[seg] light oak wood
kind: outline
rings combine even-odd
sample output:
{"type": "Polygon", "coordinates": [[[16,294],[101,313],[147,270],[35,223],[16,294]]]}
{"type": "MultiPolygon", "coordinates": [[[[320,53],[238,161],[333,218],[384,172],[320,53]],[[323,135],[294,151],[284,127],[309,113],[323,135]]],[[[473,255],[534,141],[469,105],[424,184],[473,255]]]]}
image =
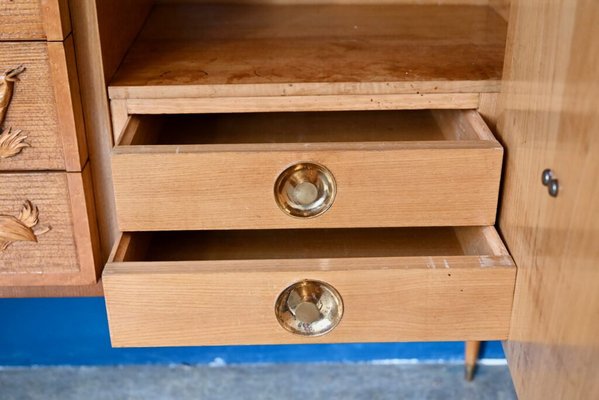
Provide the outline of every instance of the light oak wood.
{"type": "Polygon", "coordinates": [[[102,261],[106,260],[118,233],[111,176],[110,152],[113,146],[111,131],[110,111],[106,93],[107,84],[116,70],[129,46],[143,24],[152,5],[152,1],[132,0],[70,0],[69,4],[72,18],[77,64],[81,91],[82,107],[84,112],[91,172],[93,179],[98,225],[100,235],[102,261]]]}
{"type": "Polygon", "coordinates": [[[168,98],[308,96],[357,94],[364,95],[477,93],[498,90],[502,67],[506,27],[505,21],[489,7],[452,6],[366,5],[258,5],[204,4],[186,5],[177,4],[155,6],[146,25],[111,82],[110,98],[164,99],[168,98]]]}
{"type": "Polygon", "coordinates": [[[301,230],[238,230],[216,231],[183,231],[151,233],[147,232],[136,232],[131,243],[119,246],[119,251],[126,251],[115,255],[117,259],[156,261],[238,260],[284,259],[347,258],[376,257],[453,256],[488,254],[510,256],[494,250],[492,242],[496,241],[503,247],[494,230],[475,227],[466,227],[458,228],[448,227],[436,228],[361,228],[301,230]],[[476,238],[477,244],[465,248],[460,239],[461,235],[469,235],[476,238]],[[492,236],[486,237],[484,231],[489,231],[492,236]]]}
{"type": "Polygon", "coordinates": [[[119,136],[122,132],[128,121],[129,115],[127,108],[126,100],[116,99],[110,101],[110,105],[112,125],[112,130],[114,137],[114,143],[119,143],[119,136]]]}
{"type": "MultiPolygon", "coordinates": [[[[113,346],[168,346],[244,344],[446,340],[483,339],[504,339],[508,331],[515,271],[511,257],[489,251],[495,244],[487,246],[487,252],[473,254],[462,250],[452,228],[425,229],[349,230],[289,232],[264,231],[124,234],[104,272],[103,279],[113,346]],[[340,324],[329,334],[319,337],[302,337],[293,335],[279,326],[274,313],[274,303],[279,293],[292,283],[303,279],[315,279],[329,283],[338,290],[343,299],[345,311],[340,324]]],[[[496,244],[502,242],[492,228],[464,228],[493,231],[496,244]]]]}
{"type": "Polygon", "coordinates": [[[467,341],[465,344],[465,379],[469,381],[473,380],[476,368],[476,364],[478,359],[480,349],[481,341],[467,341]]]}
{"type": "Polygon", "coordinates": [[[87,165],[82,173],[67,173],[67,181],[69,192],[69,196],[73,218],[73,233],[75,240],[80,267],[83,272],[83,276],[80,284],[95,283],[100,276],[103,268],[103,260],[100,251],[100,244],[94,197],[94,192],[90,168],[87,165]],[[93,276],[93,281],[89,282],[89,276],[93,276]]]}
{"type": "Polygon", "coordinates": [[[487,125],[494,134],[497,134],[497,123],[500,116],[501,110],[498,105],[499,95],[501,94],[495,93],[488,93],[484,94],[481,94],[479,106],[477,110],[487,125]]]}
{"type": "MultiPolygon", "coordinates": [[[[473,109],[479,107],[479,93],[458,93],[456,94],[429,94],[343,95],[295,96],[230,97],[206,98],[132,99],[126,100],[127,114],[167,114],[206,113],[243,112],[273,112],[298,111],[398,110],[443,109],[473,109]]],[[[111,101],[123,101],[119,99],[111,101]]]]}
{"type": "Polygon", "coordinates": [[[53,80],[47,44],[40,42],[0,42],[0,69],[7,70],[22,65],[27,69],[18,76],[19,81],[14,83],[14,92],[6,114],[4,126],[22,130],[30,147],[23,149],[17,156],[0,160],[0,170],[25,170],[29,169],[50,170],[61,170],[65,168],[62,145],[57,114],[53,80]]]}
{"type": "Polygon", "coordinates": [[[47,41],[62,41],[71,33],[71,25],[70,14],[68,4],[68,0],[39,0],[41,4],[42,16],[42,20],[47,41]]]}
{"type": "Polygon", "coordinates": [[[92,185],[89,168],[83,168],[87,161],[87,149],[77,70],[67,0],[16,0],[0,7],[0,68],[7,69],[22,65],[22,70],[11,84],[12,93],[2,105],[7,119],[2,118],[3,131],[15,134],[19,131],[19,151],[10,153],[0,161],[0,170],[12,172],[0,174],[0,196],[1,200],[0,221],[0,242],[2,249],[0,256],[0,297],[70,294],[97,293],[91,286],[60,290],[63,285],[94,285],[100,272],[99,243],[92,185]],[[14,42],[1,42],[7,38],[14,42]]]}
{"type": "Polygon", "coordinates": [[[62,41],[70,32],[70,19],[67,0],[4,0],[0,6],[0,41],[35,40],[62,41]]]}
{"type": "Polygon", "coordinates": [[[523,0],[512,3],[510,36],[504,90],[499,102],[502,116],[499,121],[499,133],[508,150],[503,196],[499,222],[502,233],[518,266],[510,339],[506,345],[506,353],[515,386],[520,399],[590,399],[599,397],[599,268],[599,209],[596,204],[599,197],[599,134],[598,48],[591,39],[599,36],[599,8],[595,1],[573,0],[557,2],[523,0]],[[550,167],[559,181],[560,190],[557,198],[550,197],[545,186],[541,185],[541,172],[550,167]]]}
{"type": "Polygon", "coordinates": [[[48,172],[44,173],[12,173],[0,174],[0,210],[2,225],[0,232],[4,245],[0,253],[0,286],[80,285],[95,283],[99,272],[100,263],[94,258],[98,247],[92,200],[93,196],[92,189],[89,185],[89,170],[82,173],[48,172]],[[34,234],[34,238],[26,238],[12,235],[6,238],[6,221],[11,226],[15,226],[16,220],[22,221],[22,225],[28,226],[34,234]],[[32,210],[33,217],[27,218],[23,212],[27,207],[32,210]]]}
{"type": "Polygon", "coordinates": [[[93,50],[101,50],[102,71],[105,87],[112,78],[128,50],[144,24],[154,4],[154,0],[84,0],[88,5],[78,5],[79,0],[70,0],[71,8],[76,8],[79,16],[82,12],[86,12],[85,19],[93,24],[93,28],[98,30],[99,42],[92,42],[93,50]],[[87,7],[95,7],[95,10],[91,10],[87,7]]]}
{"type": "Polygon", "coordinates": [[[56,102],[56,108],[58,127],[62,141],[65,166],[67,171],[80,171],[88,158],[84,120],[81,102],[79,83],[73,41],[73,37],[69,36],[64,42],[48,42],[48,53],[56,102]]]}
{"type": "Polygon", "coordinates": [[[250,149],[246,144],[258,144],[281,145],[275,149],[283,149],[283,145],[319,143],[347,143],[388,142],[457,141],[485,140],[495,142],[493,137],[481,137],[487,128],[475,129],[468,116],[480,121],[476,113],[455,111],[403,111],[397,112],[376,111],[372,112],[299,112],[277,113],[220,114],[146,116],[131,116],[117,147],[137,145],[229,145],[215,148],[229,150],[233,147],[241,149],[250,149]]]}
{"type": "Polygon", "coordinates": [[[4,127],[21,130],[29,146],[13,157],[0,160],[0,171],[45,170],[54,170],[81,171],[87,157],[85,135],[81,110],[76,66],[74,58],[72,38],[63,42],[0,42],[0,68],[6,70],[21,65],[26,69],[18,75],[19,81],[14,83],[14,91],[4,122],[4,127]]]}
{"type": "Polygon", "coordinates": [[[34,39],[41,40],[45,39],[45,33],[43,23],[41,4],[39,0],[16,0],[3,2],[0,8],[0,40],[20,40],[34,39]]]}
{"type": "Polygon", "coordinates": [[[73,297],[103,297],[103,291],[101,281],[100,282],[91,285],[79,286],[0,286],[0,298],[50,298],[73,297]]]}
{"type": "MultiPolygon", "coordinates": [[[[239,102],[243,106],[249,106],[251,101],[256,101],[268,103],[277,99],[282,102],[286,102],[302,104],[310,99],[314,102],[320,97],[325,98],[324,106],[330,106],[335,102],[340,102],[346,97],[350,97],[366,103],[366,98],[370,102],[376,101],[392,104],[391,101],[407,103],[422,104],[427,101],[433,104],[443,104],[454,97],[467,105],[477,100],[482,89],[480,82],[460,82],[462,91],[454,93],[444,93],[439,91],[440,82],[430,81],[422,81],[417,84],[422,91],[415,92],[413,82],[381,83],[382,82],[356,83],[349,82],[340,87],[336,84],[322,83],[311,83],[287,85],[278,92],[273,92],[272,87],[268,85],[222,85],[217,88],[201,85],[194,86],[184,85],[170,85],[167,90],[158,91],[153,87],[138,87],[133,90],[126,89],[123,96],[111,94],[121,92],[120,88],[109,87],[109,93],[112,99],[121,100],[127,100],[131,104],[143,104],[152,100],[160,102],[156,104],[168,104],[168,101],[181,102],[185,100],[191,100],[200,104],[199,100],[212,100],[225,105],[229,102],[239,102]]],[[[489,91],[484,93],[497,93],[501,86],[499,81],[484,83],[489,91]]],[[[466,108],[458,103],[458,108],[466,108]]],[[[452,108],[448,105],[440,108],[452,108]]],[[[267,109],[259,111],[267,112],[267,109]]]]}
{"type": "Polygon", "coordinates": [[[465,129],[454,128],[454,138],[447,139],[430,111],[420,112],[338,113],[323,114],[242,114],[218,116],[189,117],[177,124],[177,117],[132,116],[122,138],[144,135],[149,126],[159,126],[160,121],[165,122],[156,142],[142,140],[137,146],[117,146],[113,153],[113,178],[119,225],[122,231],[164,230],[404,226],[443,226],[492,225],[495,219],[503,150],[474,111],[436,111],[447,119],[460,122],[465,129]],[[306,219],[292,218],[278,208],[273,195],[275,178],[289,165],[304,161],[317,162],[331,170],[337,185],[337,196],[331,208],[319,217],[306,219]]]}
{"type": "Polygon", "coordinates": [[[511,3],[512,0],[489,0],[489,5],[500,15],[507,21],[509,21],[509,15],[510,11],[511,3]]]}
{"type": "Polygon", "coordinates": [[[309,4],[391,4],[414,5],[467,5],[486,6],[492,4],[496,1],[504,1],[502,0],[245,0],[241,1],[221,0],[156,0],[155,3],[160,4],[191,3],[210,3],[208,4],[219,3],[229,4],[231,3],[254,4],[275,4],[286,5],[309,4]]]}

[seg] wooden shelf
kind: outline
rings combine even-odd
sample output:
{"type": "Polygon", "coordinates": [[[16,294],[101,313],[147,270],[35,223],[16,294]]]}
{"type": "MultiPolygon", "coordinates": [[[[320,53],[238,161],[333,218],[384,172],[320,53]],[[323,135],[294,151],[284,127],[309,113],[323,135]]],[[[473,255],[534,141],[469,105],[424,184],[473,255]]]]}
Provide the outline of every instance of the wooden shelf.
{"type": "MultiPolygon", "coordinates": [[[[354,95],[400,95],[425,97],[444,96],[445,101],[468,102],[481,92],[498,92],[502,73],[506,32],[506,22],[489,7],[468,6],[368,5],[274,5],[177,4],[156,6],[139,36],[132,46],[110,85],[109,91],[111,99],[153,99],[156,109],[140,102],[132,102],[132,112],[169,112],[165,106],[184,108],[182,112],[193,112],[171,100],[189,98],[341,96],[354,95]],[[161,106],[158,99],[171,99],[161,106]]],[[[373,97],[370,102],[382,101],[373,97]]]]}

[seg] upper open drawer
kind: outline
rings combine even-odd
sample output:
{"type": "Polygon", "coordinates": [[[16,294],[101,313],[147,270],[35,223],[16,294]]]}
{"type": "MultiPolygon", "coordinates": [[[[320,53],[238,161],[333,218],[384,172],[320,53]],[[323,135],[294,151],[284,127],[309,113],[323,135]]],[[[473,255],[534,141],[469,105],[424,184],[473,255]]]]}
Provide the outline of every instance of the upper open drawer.
{"type": "Polygon", "coordinates": [[[113,176],[119,225],[122,231],[279,228],[492,225],[495,220],[503,150],[475,111],[389,111],[383,112],[282,113],[172,116],[131,116],[113,153],[113,176]]]}

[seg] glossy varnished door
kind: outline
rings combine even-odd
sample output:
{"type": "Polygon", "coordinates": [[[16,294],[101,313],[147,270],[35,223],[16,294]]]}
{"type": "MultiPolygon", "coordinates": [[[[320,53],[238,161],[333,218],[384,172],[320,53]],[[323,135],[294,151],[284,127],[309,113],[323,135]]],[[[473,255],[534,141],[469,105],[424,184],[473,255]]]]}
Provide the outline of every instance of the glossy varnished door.
{"type": "Polygon", "coordinates": [[[543,0],[521,0],[512,4],[503,92],[501,102],[503,112],[499,126],[500,136],[507,150],[507,161],[501,210],[499,218],[500,229],[518,266],[518,271],[510,336],[506,346],[509,365],[520,399],[599,399],[599,77],[599,23],[599,4],[594,0],[547,1],[543,0]],[[560,185],[557,197],[551,197],[541,182],[542,170],[551,168],[560,185]]]}

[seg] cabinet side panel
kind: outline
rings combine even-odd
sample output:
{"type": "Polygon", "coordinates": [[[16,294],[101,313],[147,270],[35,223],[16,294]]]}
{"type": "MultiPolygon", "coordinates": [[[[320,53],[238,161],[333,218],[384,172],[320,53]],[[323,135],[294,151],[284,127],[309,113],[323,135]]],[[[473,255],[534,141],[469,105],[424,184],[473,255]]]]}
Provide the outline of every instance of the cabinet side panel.
{"type": "Polygon", "coordinates": [[[109,155],[113,145],[110,114],[106,88],[108,82],[143,23],[151,7],[151,0],[69,0],[81,94],[82,105],[85,121],[89,156],[94,189],[101,246],[102,261],[106,260],[118,232],[112,186],[110,159],[109,155]]]}
{"type": "Polygon", "coordinates": [[[510,368],[519,397],[525,399],[568,398],[597,398],[599,394],[599,318],[598,264],[599,260],[599,209],[596,204],[599,197],[599,137],[597,133],[599,126],[599,68],[599,49],[587,40],[599,36],[599,7],[591,0],[548,2],[540,0],[521,0],[512,4],[503,92],[500,101],[499,135],[506,148],[507,161],[499,223],[501,231],[518,267],[510,337],[506,347],[510,368]],[[558,197],[551,197],[540,181],[544,168],[551,168],[560,185],[558,197]]]}

